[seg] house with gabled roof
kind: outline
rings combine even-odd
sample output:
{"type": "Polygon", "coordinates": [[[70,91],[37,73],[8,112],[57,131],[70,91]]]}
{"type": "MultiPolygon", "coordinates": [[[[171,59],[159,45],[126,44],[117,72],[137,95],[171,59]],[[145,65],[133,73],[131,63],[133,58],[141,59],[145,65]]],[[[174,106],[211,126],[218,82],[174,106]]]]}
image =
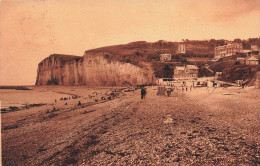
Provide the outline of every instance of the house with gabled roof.
{"type": "Polygon", "coordinates": [[[245,64],[248,65],[258,65],[259,63],[259,59],[253,56],[250,57],[245,60],[245,64]]]}

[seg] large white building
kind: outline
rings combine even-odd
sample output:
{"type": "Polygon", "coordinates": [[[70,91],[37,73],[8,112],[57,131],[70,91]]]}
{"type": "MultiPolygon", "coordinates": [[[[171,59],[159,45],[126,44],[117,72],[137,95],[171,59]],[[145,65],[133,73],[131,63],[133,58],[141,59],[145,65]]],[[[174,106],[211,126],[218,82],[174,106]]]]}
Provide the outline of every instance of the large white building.
{"type": "Polygon", "coordinates": [[[238,52],[241,52],[243,48],[242,47],[242,43],[226,43],[225,45],[221,46],[215,47],[215,59],[217,59],[225,57],[234,55],[238,52]]]}

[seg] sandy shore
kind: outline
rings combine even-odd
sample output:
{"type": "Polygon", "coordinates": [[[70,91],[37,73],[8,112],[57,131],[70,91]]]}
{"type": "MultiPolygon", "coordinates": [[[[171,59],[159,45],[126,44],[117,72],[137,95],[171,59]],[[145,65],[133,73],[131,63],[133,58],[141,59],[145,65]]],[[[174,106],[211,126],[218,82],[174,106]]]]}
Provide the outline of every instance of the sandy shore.
{"type": "Polygon", "coordinates": [[[149,87],[147,96],[144,100],[140,100],[140,90],[126,92],[122,91],[110,100],[106,97],[104,101],[100,98],[114,90],[109,88],[101,89],[88,89],[80,87],[76,88],[66,88],[44,87],[43,90],[59,92],[61,94],[83,96],[73,100],[61,100],[38,107],[2,114],[2,143],[3,165],[10,165],[109,165],[198,165],[255,165],[260,164],[259,156],[260,150],[259,144],[260,140],[260,90],[251,88],[238,88],[234,87],[224,88],[197,88],[190,91],[176,91],[169,97],[156,95],[158,87],[149,87]],[[94,92],[99,94],[90,98],[94,92]],[[82,105],[77,105],[79,100],[82,105]]]}

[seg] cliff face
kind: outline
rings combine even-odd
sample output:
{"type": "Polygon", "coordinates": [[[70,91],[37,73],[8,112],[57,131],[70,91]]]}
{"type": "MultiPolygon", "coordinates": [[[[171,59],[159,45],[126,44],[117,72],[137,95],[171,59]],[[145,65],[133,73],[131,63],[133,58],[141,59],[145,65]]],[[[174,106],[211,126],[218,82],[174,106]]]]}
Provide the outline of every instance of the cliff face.
{"type": "Polygon", "coordinates": [[[141,68],[137,66],[127,63],[123,63],[116,61],[111,61],[105,58],[102,52],[85,52],[85,55],[82,57],[63,55],[59,55],[55,54],[50,56],[39,63],[38,67],[36,85],[77,85],[100,86],[124,86],[135,85],[148,84],[155,83],[155,77],[152,70],[149,67],[149,65],[144,65],[147,67],[141,68]]]}

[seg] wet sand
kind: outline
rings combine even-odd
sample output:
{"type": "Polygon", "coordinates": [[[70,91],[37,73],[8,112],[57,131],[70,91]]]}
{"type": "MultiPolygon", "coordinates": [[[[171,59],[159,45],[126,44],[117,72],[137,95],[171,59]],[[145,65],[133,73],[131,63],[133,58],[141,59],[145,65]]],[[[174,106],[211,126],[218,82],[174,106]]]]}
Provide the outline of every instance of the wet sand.
{"type": "Polygon", "coordinates": [[[260,150],[259,144],[260,140],[260,89],[231,87],[227,88],[197,88],[190,91],[176,91],[169,97],[156,95],[158,87],[148,87],[145,100],[140,100],[140,90],[121,93],[110,100],[101,98],[107,89],[92,98],[88,98],[87,92],[84,88],[72,89],[59,88],[54,91],[64,94],[72,93],[83,97],[73,100],[59,100],[55,103],[49,103],[43,106],[2,114],[2,143],[3,165],[10,165],[109,165],[186,165],[255,165],[260,164],[259,156],[260,150]],[[76,104],[81,100],[81,105],[76,104]]]}

